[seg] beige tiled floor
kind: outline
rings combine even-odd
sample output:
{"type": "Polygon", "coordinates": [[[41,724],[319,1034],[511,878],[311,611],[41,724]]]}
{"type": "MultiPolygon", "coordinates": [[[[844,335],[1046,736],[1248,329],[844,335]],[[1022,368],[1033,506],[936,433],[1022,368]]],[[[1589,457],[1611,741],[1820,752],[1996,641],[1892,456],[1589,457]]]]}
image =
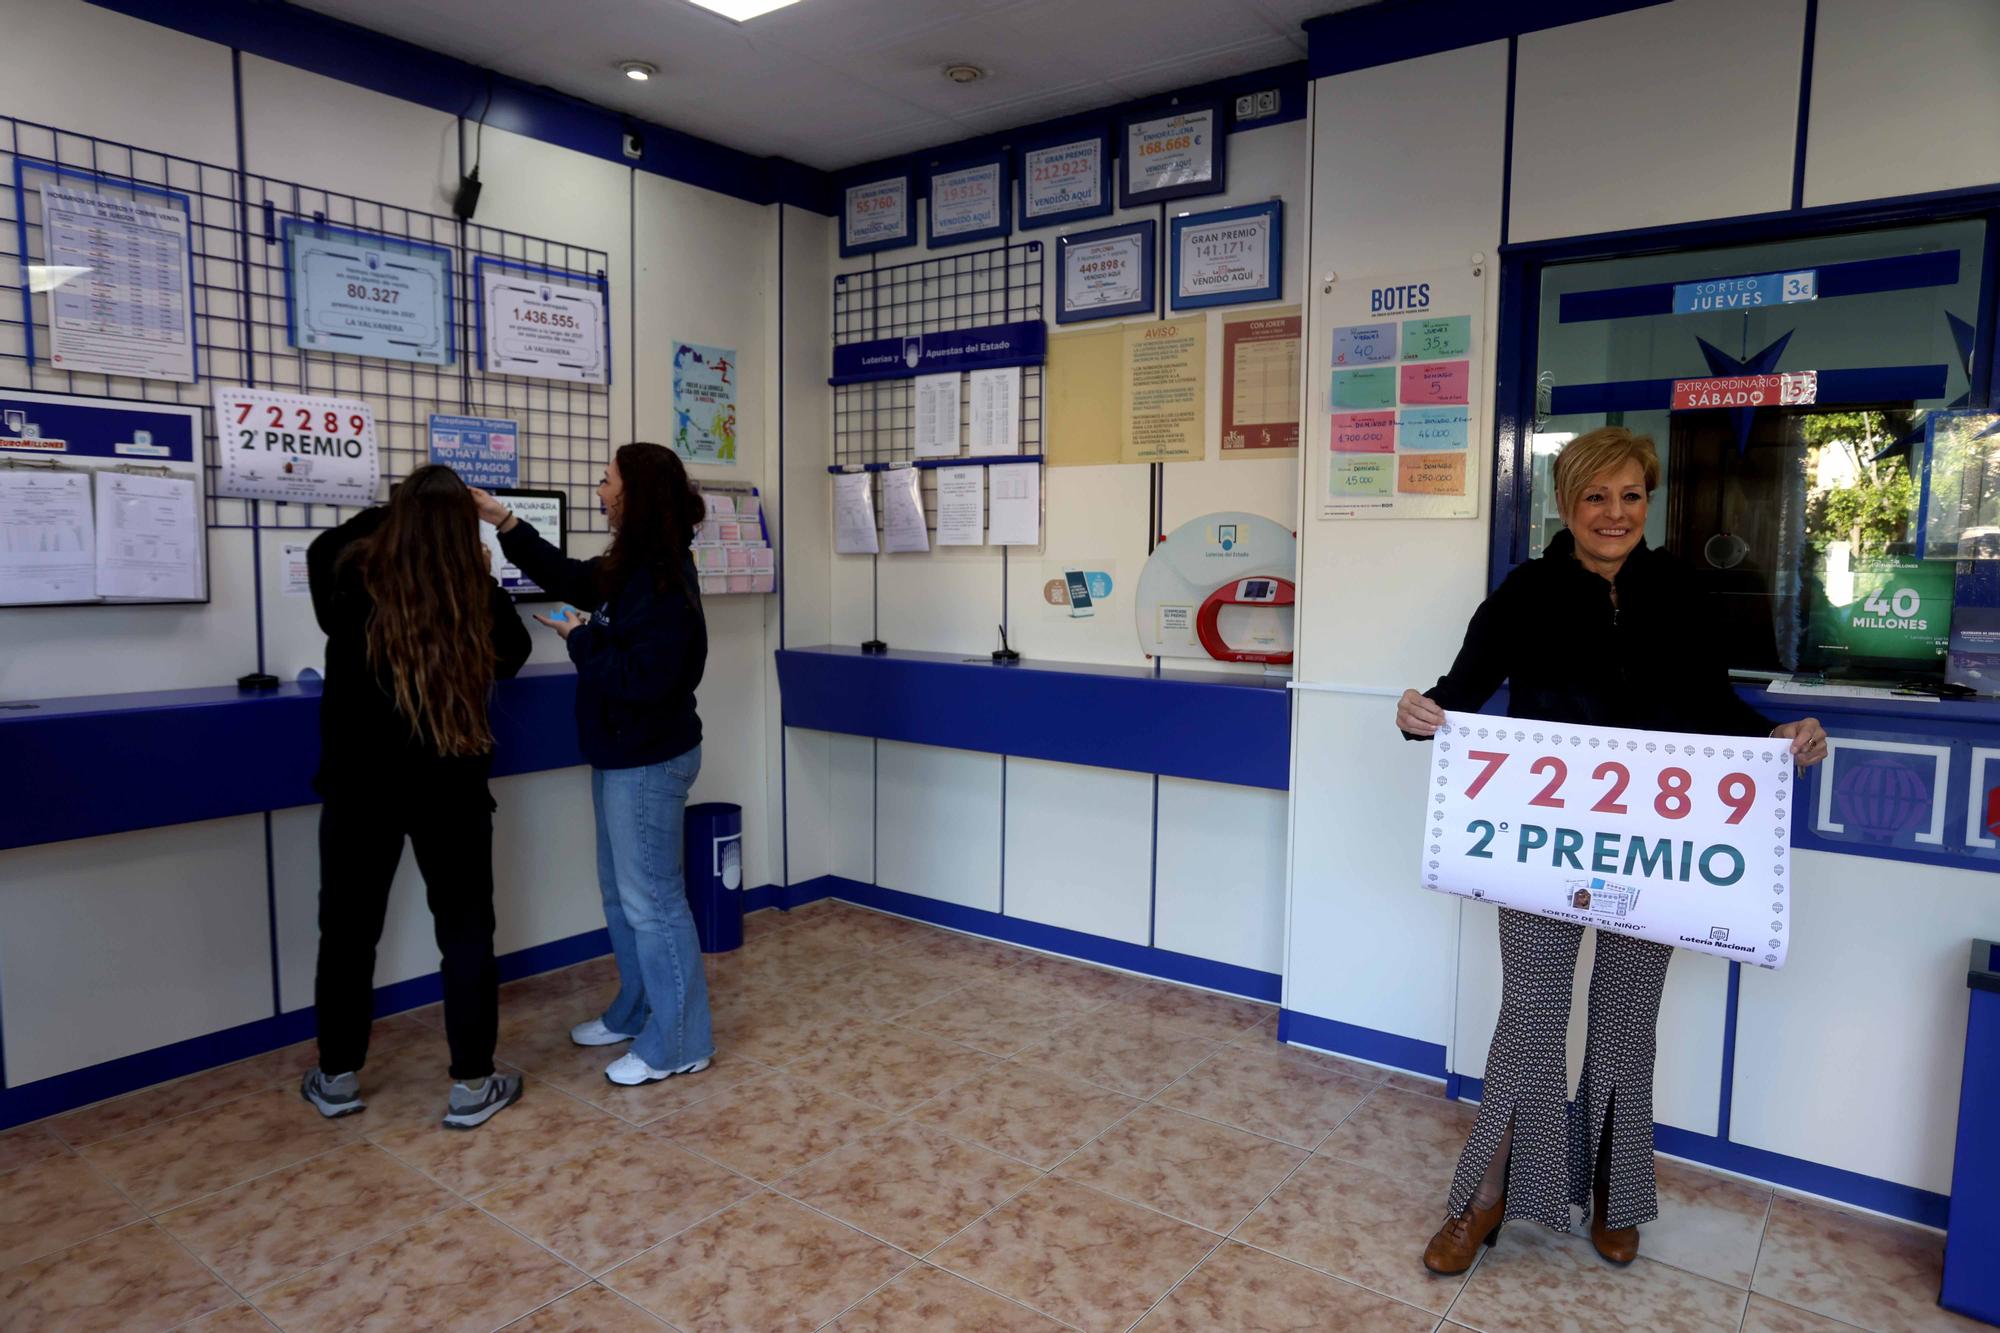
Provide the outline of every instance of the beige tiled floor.
{"type": "Polygon", "coordinates": [[[499,1058],[529,1077],[524,1102],[469,1135],[439,1129],[445,1048],[435,1009],[378,1023],[359,1117],[324,1123],[295,1094],[310,1047],[275,1053],[0,1135],[0,1330],[417,1330],[919,1330],[1520,1330],[1572,1327],[1756,1331],[1977,1329],[1934,1306],[1942,1244],[1938,1236],[1663,1162],[1661,1219],[1644,1230],[1644,1258],[1625,1271],[1599,1263],[1585,1238],[1513,1224],[1466,1278],[1434,1279],[1418,1261],[1472,1110],[1443,1100],[1437,1083],[1276,1046],[1269,1007],[1171,987],[827,903],[752,918],[745,950],[708,959],[721,1055],[707,1073],[626,1091],[600,1077],[613,1053],[572,1047],[566,1028],[596,1011],[614,977],[605,959],[506,986],[499,1058]]]}

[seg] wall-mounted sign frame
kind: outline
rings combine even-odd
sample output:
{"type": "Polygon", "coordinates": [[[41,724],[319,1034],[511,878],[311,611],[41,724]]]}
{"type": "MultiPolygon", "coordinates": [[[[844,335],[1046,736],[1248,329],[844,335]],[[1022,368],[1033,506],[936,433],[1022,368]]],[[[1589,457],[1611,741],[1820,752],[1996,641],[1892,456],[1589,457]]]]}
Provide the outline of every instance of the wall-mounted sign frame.
{"type": "Polygon", "coordinates": [[[1225,107],[1220,99],[1190,103],[1120,118],[1120,208],[1130,208],[1144,204],[1219,193],[1226,189],[1227,128],[1225,107]]]}
{"type": "Polygon", "coordinates": [[[1040,136],[1020,145],[1015,168],[1019,183],[1018,227],[1024,231],[1110,215],[1114,206],[1112,173],[1113,149],[1109,127],[1040,136]]]}
{"type": "Polygon", "coordinates": [[[455,329],[450,303],[453,286],[453,257],[447,248],[378,233],[333,226],[307,219],[285,218],[280,224],[285,256],[285,296],[288,344],[295,348],[447,366],[456,360],[455,329]]]}
{"type": "Polygon", "coordinates": [[[610,385],[612,360],[608,291],[606,277],[481,256],[474,259],[475,311],[480,368],[486,372],[610,385]]]}
{"type": "Polygon", "coordinates": [[[1281,299],[1282,293],[1282,201],[1273,200],[1201,214],[1184,214],[1170,220],[1170,305],[1176,311],[1281,299]]]}
{"type": "Polygon", "coordinates": [[[1064,324],[1123,316],[1152,314],[1156,306],[1155,284],[1157,225],[1153,218],[1058,238],[1056,249],[1057,323],[1064,324]]]}
{"type": "Polygon", "coordinates": [[[1007,237],[1011,230],[1012,184],[1009,175],[1011,153],[999,151],[932,168],[928,176],[927,243],[931,248],[1007,237]]]}
{"type": "Polygon", "coordinates": [[[840,222],[840,256],[849,257],[916,245],[916,193],[911,173],[903,170],[845,184],[842,188],[840,222]]]}

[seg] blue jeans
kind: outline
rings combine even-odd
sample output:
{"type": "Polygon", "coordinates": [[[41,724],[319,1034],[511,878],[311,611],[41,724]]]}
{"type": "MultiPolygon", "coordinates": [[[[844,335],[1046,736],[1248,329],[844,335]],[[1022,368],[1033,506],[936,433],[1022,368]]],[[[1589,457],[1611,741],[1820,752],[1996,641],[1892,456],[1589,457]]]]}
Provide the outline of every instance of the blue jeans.
{"type": "Polygon", "coordinates": [[[713,1054],[711,1015],[696,929],[687,900],[683,859],[684,813],[688,793],[700,769],[701,751],[699,746],[663,763],[627,769],[592,769],[593,802],[596,816],[598,873],[608,931],[622,984],[603,1021],[612,1032],[636,1035],[630,1050],[654,1069],[676,1070],[713,1054]]]}

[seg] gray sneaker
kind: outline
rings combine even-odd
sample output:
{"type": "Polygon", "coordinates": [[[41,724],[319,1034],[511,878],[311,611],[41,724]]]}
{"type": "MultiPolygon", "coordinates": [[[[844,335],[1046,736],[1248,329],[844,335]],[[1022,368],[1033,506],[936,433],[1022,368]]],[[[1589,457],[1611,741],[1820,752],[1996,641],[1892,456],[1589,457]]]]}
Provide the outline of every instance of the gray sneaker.
{"type": "Polygon", "coordinates": [[[306,1072],[302,1080],[300,1090],[302,1098],[316,1108],[327,1119],[337,1118],[365,1110],[365,1103],[358,1094],[358,1073],[352,1072],[329,1076],[315,1067],[306,1072]]]}
{"type": "Polygon", "coordinates": [[[519,1099],[524,1088],[520,1076],[495,1073],[475,1084],[453,1083],[446,1113],[442,1122],[445,1128],[470,1129],[480,1125],[519,1099]]]}

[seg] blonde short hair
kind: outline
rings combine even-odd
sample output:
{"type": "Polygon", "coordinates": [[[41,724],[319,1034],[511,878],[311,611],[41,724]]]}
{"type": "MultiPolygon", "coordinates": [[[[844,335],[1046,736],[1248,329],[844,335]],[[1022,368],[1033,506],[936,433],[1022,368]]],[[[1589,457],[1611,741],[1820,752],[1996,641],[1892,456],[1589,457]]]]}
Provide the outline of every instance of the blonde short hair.
{"type": "Polygon", "coordinates": [[[1570,517],[1580,496],[1592,480],[1629,462],[1638,462],[1643,469],[1644,487],[1649,495],[1658,487],[1660,466],[1654,441],[1649,437],[1635,434],[1621,426],[1604,426],[1570,440],[1560,451],[1554,464],[1553,485],[1559,512],[1565,521],[1570,517]]]}

